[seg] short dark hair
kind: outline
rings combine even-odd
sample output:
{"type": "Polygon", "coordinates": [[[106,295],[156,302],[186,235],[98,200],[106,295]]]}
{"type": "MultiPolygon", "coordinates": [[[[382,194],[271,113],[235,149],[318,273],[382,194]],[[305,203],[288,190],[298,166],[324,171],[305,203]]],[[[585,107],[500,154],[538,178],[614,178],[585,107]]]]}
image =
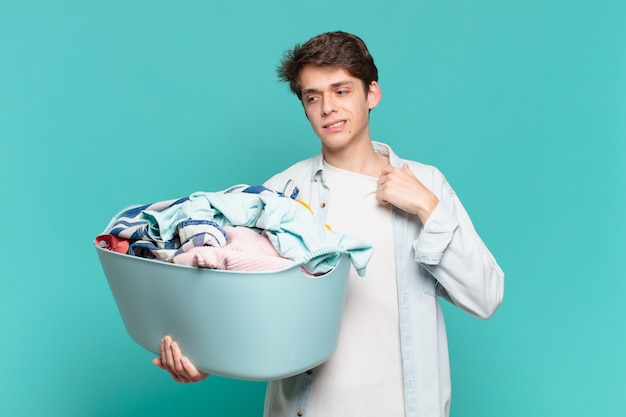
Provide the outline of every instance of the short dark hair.
{"type": "Polygon", "coordinates": [[[378,71],[373,58],[362,39],[352,34],[339,31],[323,33],[312,38],[302,45],[298,44],[292,49],[285,52],[277,70],[280,81],[288,82],[291,90],[302,101],[302,89],[299,78],[303,67],[310,65],[324,67],[344,68],[350,75],[361,80],[366,91],[373,80],[378,82],[378,71]]]}

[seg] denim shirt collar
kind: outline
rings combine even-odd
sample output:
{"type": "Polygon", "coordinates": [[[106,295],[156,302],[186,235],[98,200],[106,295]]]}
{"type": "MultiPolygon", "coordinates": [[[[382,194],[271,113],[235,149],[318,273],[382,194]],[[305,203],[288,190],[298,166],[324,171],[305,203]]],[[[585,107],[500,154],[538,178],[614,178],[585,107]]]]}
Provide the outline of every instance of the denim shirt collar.
{"type": "MultiPolygon", "coordinates": [[[[401,161],[399,157],[393,152],[389,146],[383,143],[375,141],[372,141],[372,145],[375,152],[382,155],[389,157],[390,163],[392,166],[401,167],[401,161]]],[[[323,153],[321,150],[314,158],[312,162],[311,181],[318,179],[324,182],[323,173],[324,169],[323,168],[323,153]]]]}

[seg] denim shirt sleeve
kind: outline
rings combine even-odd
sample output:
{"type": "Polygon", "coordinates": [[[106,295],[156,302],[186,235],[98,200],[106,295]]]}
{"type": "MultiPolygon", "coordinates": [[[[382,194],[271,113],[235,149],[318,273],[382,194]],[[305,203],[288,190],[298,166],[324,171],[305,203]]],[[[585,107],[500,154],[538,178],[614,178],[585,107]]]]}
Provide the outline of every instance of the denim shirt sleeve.
{"type": "Polygon", "coordinates": [[[447,247],[452,239],[454,232],[458,226],[458,221],[443,206],[440,202],[429,217],[420,234],[419,238],[413,242],[413,246],[415,253],[415,261],[421,263],[431,265],[435,265],[439,264],[447,247]]]}
{"type": "Polygon", "coordinates": [[[422,228],[418,237],[413,243],[416,261],[424,266],[436,280],[438,286],[442,286],[446,294],[453,303],[473,315],[483,319],[489,318],[502,302],[504,287],[504,275],[493,256],[477,233],[465,209],[455,193],[440,172],[435,169],[432,190],[441,201],[422,228]]]}

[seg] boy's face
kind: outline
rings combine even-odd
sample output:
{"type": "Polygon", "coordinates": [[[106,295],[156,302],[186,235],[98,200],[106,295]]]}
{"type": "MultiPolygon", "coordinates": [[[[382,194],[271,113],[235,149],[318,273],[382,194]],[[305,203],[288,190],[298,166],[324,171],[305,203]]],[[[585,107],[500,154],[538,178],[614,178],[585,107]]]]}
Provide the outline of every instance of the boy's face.
{"type": "Polygon", "coordinates": [[[307,66],[300,73],[300,82],[302,89],[302,101],[306,115],[314,131],[321,141],[323,149],[329,150],[337,150],[348,147],[352,144],[371,140],[369,129],[369,111],[377,105],[381,97],[381,92],[377,83],[373,82],[369,85],[366,93],[362,80],[352,76],[343,68],[307,66]]]}

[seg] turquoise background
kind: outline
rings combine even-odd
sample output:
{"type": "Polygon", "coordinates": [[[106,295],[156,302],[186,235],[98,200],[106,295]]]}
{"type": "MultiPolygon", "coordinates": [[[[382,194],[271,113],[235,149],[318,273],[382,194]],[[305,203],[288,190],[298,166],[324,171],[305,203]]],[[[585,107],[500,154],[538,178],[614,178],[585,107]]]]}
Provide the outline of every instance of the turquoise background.
{"type": "Polygon", "coordinates": [[[275,69],[284,50],[323,31],[340,29],[358,34],[367,42],[379,68],[384,100],[372,114],[373,138],[387,142],[402,156],[438,166],[456,189],[482,236],[506,273],[505,303],[490,321],[480,321],[446,304],[453,377],[452,417],[623,415],[626,365],[624,231],[626,160],[626,1],[449,0],[445,1],[162,1],[27,1],[0,1],[0,154],[2,230],[0,288],[1,361],[0,416],[77,416],[260,415],[265,384],[214,377],[194,386],[177,384],[150,363],[152,356],[127,337],[91,241],[122,206],[183,196],[198,190],[215,191],[236,183],[254,184],[320,149],[296,98],[276,80],[275,69]]]}

